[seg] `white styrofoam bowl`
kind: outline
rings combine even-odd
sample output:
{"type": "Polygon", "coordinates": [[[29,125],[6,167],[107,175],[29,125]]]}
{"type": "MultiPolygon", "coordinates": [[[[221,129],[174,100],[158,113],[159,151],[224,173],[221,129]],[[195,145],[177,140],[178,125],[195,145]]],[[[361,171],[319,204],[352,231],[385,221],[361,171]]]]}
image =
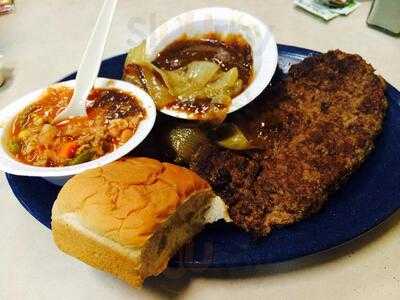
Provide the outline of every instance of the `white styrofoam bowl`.
{"type": "MultiPolygon", "coordinates": [[[[186,12],[171,19],[156,29],[146,40],[146,53],[151,60],[155,59],[158,53],[166,47],[184,34],[191,36],[196,36],[212,32],[218,33],[223,35],[228,34],[241,34],[251,46],[253,53],[254,73],[254,77],[252,81],[245,91],[233,99],[229,113],[236,111],[252,101],[264,90],[271,80],[277,66],[278,58],[277,44],[269,28],[260,20],[244,12],[228,8],[220,7],[209,7],[186,12]]],[[[196,115],[191,115],[184,112],[164,108],[159,111],[175,117],[187,119],[196,119],[196,115]]]]}
{"type": "MultiPolygon", "coordinates": [[[[70,177],[86,170],[96,168],[107,164],[119,159],[128,153],[142,142],[152,129],[156,118],[156,109],[152,98],[144,91],[138,87],[127,82],[112,79],[98,78],[95,83],[94,88],[116,88],[134,95],[146,112],[146,118],[140,122],[134,135],[123,145],[112,152],[92,161],[77,165],[62,167],[39,167],[25,164],[18,161],[7,151],[5,144],[5,139],[6,133],[11,123],[18,113],[19,113],[30,104],[36,102],[40,96],[47,88],[43,88],[30,93],[10,104],[0,111],[0,139],[1,143],[0,152],[0,170],[15,175],[42,177],[51,182],[58,185],[64,184],[70,177]]],[[[73,88],[75,85],[75,80],[71,80],[52,85],[53,87],[64,86],[73,88]]]]}

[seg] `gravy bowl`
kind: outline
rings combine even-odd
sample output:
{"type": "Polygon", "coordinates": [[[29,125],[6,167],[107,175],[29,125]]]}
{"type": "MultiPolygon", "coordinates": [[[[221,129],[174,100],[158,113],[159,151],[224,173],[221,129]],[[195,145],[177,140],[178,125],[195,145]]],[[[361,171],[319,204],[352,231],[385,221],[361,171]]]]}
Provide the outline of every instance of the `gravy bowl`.
{"type": "MultiPolygon", "coordinates": [[[[240,34],[248,42],[252,49],[254,77],[248,87],[240,94],[233,99],[228,113],[236,111],[254,100],[266,87],[270,82],[277,66],[278,58],[277,46],[274,37],[268,27],[263,22],[247,13],[229,8],[219,7],[209,7],[186,12],[171,19],[156,29],[146,40],[146,55],[152,60],[156,59],[157,54],[182,36],[195,37],[204,34],[211,33],[215,33],[223,35],[234,34],[240,34]]],[[[192,115],[183,111],[179,111],[168,108],[163,108],[159,111],[175,117],[187,119],[193,119],[192,115]]]]}

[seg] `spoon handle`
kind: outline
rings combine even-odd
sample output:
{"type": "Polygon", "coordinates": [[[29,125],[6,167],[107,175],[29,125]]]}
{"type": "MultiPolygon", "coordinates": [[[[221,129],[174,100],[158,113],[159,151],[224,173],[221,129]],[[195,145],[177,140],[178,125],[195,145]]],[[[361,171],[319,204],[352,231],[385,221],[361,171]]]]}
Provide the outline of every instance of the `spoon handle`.
{"type": "Polygon", "coordinates": [[[76,79],[76,85],[73,97],[78,101],[74,102],[80,106],[80,107],[85,109],[87,98],[91,90],[98,75],[107,38],[111,25],[114,12],[118,0],[105,0],[102,7],[94,28],[92,32],[86,49],[79,67],[76,79]]]}

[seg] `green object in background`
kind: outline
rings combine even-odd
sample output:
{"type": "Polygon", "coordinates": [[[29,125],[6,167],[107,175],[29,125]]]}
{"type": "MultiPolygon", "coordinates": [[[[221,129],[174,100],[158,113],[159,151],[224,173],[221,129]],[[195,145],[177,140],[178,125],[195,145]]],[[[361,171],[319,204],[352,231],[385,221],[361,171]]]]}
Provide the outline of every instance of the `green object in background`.
{"type": "Polygon", "coordinates": [[[367,20],[367,24],[379,27],[389,31],[395,34],[400,34],[400,0],[375,0],[372,5],[370,13],[367,20]]]}

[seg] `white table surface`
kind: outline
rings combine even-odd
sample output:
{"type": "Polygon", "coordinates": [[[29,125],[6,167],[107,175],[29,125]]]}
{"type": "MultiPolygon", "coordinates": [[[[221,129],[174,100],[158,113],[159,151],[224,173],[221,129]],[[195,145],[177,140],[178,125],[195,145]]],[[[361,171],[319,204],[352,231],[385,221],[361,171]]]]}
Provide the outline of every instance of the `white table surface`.
{"type": "MultiPolygon", "coordinates": [[[[158,278],[149,280],[141,290],[135,290],[109,275],[95,270],[59,252],[54,245],[49,231],[30,216],[15,199],[2,174],[0,184],[0,299],[156,299],[167,298],[190,299],[400,299],[400,212],[370,233],[346,245],[324,253],[289,262],[246,269],[222,271],[203,270],[190,272],[182,269],[168,270],[158,278]]],[[[134,32],[149,30],[171,17],[186,10],[209,5],[224,5],[245,10],[259,17],[271,26],[278,42],[306,47],[324,51],[336,48],[362,55],[391,83],[400,88],[400,39],[367,27],[365,23],[371,2],[363,2],[361,7],[350,16],[338,18],[327,24],[294,7],[291,0],[274,0],[178,1],[154,0],[136,1],[120,0],[116,13],[105,55],[109,57],[126,51],[135,40],[134,32]]],[[[18,0],[15,14],[0,17],[0,52],[6,56],[6,66],[13,69],[13,78],[0,91],[0,108],[27,92],[55,81],[76,68],[100,6],[101,0],[28,1],[18,0]]]]}

